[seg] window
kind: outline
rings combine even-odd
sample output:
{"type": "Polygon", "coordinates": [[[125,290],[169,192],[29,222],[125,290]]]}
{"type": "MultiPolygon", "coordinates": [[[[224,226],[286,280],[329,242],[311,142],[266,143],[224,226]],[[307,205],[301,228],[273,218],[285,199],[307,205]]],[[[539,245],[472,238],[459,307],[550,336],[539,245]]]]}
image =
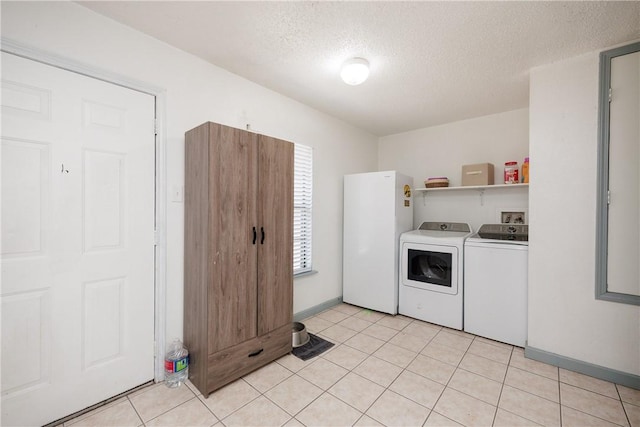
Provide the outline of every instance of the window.
{"type": "Polygon", "coordinates": [[[294,219],[293,223],[294,227],[293,232],[294,245],[293,250],[293,266],[295,275],[311,271],[312,267],[312,174],[313,165],[312,156],[312,148],[304,145],[295,144],[294,169],[294,219]]]}

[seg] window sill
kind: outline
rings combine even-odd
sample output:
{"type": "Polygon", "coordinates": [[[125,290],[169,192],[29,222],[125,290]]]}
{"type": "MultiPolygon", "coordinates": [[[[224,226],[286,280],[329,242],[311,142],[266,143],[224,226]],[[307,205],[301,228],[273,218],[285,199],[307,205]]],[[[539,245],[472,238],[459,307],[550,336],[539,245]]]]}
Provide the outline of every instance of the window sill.
{"type": "Polygon", "coordinates": [[[294,279],[307,276],[313,275],[318,273],[318,271],[314,270],[310,270],[312,271],[307,271],[295,274],[293,275],[294,279]]]}

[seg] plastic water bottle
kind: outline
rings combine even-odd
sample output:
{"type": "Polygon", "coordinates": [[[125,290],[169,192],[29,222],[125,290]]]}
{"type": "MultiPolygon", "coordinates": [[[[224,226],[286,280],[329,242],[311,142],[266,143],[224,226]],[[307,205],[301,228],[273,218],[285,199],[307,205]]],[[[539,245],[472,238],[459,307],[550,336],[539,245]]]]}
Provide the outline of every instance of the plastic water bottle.
{"type": "Polygon", "coordinates": [[[188,376],[189,352],[180,340],[176,339],[171,343],[165,356],[165,384],[170,388],[176,388],[186,381],[188,376]]]}

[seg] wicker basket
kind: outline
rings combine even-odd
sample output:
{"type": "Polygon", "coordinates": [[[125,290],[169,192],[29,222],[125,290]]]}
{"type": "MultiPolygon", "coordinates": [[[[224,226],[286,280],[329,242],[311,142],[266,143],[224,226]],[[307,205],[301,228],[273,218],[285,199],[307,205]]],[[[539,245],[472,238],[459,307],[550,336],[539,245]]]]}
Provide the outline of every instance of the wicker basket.
{"type": "Polygon", "coordinates": [[[447,187],[449,186],[449,182],[447,178],[445,177],[438,177],[436,178],[429,178],[426,180],[424,182],[426,188],[434,188],[447,187]]]}

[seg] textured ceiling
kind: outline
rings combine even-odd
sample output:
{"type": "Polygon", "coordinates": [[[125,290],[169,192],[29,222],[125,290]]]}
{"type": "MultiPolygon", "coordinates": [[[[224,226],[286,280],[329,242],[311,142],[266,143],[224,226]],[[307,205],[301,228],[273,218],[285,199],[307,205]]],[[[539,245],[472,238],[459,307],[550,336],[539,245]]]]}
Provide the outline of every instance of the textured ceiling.
{"type": "Polygon", "coordinates": [[[82,5],[257,83],[350,123],[373,134],[382,136],[473,117],[526,107],[528,102],[530,68],[640,38],[640,2],[340,2],[88,1],[82,5]],[[340,81],[339,72],[341,62],[354,56],[367,58],[371,64],[371,77],[361,86],[348,86],[340,81]]]}

